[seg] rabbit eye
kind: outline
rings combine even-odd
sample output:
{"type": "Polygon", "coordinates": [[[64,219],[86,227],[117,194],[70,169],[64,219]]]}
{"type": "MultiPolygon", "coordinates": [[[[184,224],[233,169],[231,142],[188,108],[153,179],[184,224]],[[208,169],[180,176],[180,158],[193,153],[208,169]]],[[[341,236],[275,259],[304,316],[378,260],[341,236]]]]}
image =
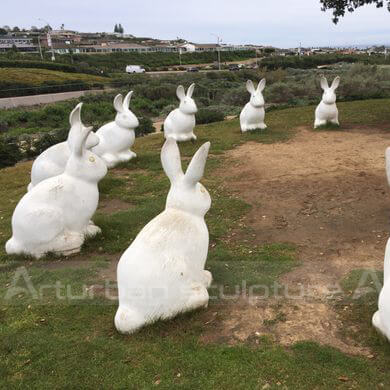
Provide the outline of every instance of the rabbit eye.
{"type": "Polygon", "coordinates": [[[89,159],[90,162],[95,162],[95,158],[92,156],[90,156],[89,159]]]}

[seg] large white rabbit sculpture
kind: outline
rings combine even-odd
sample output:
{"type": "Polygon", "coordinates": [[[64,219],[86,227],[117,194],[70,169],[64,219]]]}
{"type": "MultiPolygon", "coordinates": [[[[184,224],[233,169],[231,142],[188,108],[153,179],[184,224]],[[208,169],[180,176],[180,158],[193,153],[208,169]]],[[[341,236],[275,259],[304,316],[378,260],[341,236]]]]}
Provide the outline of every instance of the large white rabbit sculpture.
{"type": "Polygon", "coordinates": [[[339,85],[340,81],[340,77],[338,76],[334,79],[331,86],[329,87],[327,79],[323,76],[321,78],[321,87],[323,90],[322,100],[316,109],[315,114],[315,119],[314,128],[317,128],[321,126],[325,125],[329,122],[336,125],[339,125],[338,115],[338,111],[336,103],[336,94],[335,92],[339,85]]]}
{"type": "Polygon", "coordinates": [[[195,114],[197,113],[197,107],[195,102],[192,98],[195,86],[195,84],[191,84],[186,93],[183,86],[179,85],[176,92],[177,96],[180,101],[180,107],[170,112],[164,122],[164,134],[166,139],[170,137],[175,139],[177,141],[183,141],[196,140],[197,138],[193,131],[196,124],[195,114]]]}
{"type": "Polygon", "coordinates": [[[212,274],[204,268],[208,253],[209,235],[204,217],[211,205],[211,199],[209,193],[199,181],[203,175],[210,144],[209,142],[202,145],[192,159],[185,174],[182,170],[179,149],[175,140],[169,137],[161,150],[162,164],[171,184],[166,203],[166,209],[145,226],[122,256],[118,264],[117,275],[119,298],[119,307],[115,317],[115,326],[120,333],[131,333],[145,325],[161,319],[171,318],[179,313],[207,306],[209,298],[207,289],[212,281],[212,274]]]}
{"type": "Polygon", "coordinates": [[[123,101],[123,96],[119,93],[114,100],[114,107],[117,112],[115,119],[116,120],[101,127],[96,133],[100,140],[99,144],[92,149],[93,152],[101,157],[105,162],[109,169],[120,163],[129,161],[137,155],[132,151],[130,149],[134,143],[135,137],[135,133],[134,129],[139,126],[139,122],[136,116],[130,111],[129,106],[133,91],[130,91],[123,101]]]}
{"type": "Polygon", "coordinates": [[[241,131],[244,132],[259,129],[265,130],[267,127],[264,122],[265,114],[265,103],[264,98],[262,93],[265,88],[266,84],[266,79],[263,78],[259,83],[256,90],[253,83],[251,80],[247,80],[246,86],[247,90],[251,95],[250,101],[247,103],[241,112],[240,117],[240,121],[241,131]]]}
{"type": "Polygon", "coordinates": [[[39,258],[49,251],[65,255],[78,252],[87,236],[94,236],[101,230],[90,221],[97,208],[99,198],[98,183],[107,173],[107,168],[105,162],[86,148],[86,141],[92,128],[85,128],[80,124],[77,129],[73,126],[71,130],[72,134],[72,142],[70,146],[71,154],[65,167],[65,171],[60,175],[46,179],[35,186],[20,200],[15,209],[12,218],[12,237],[6,244],[6,253],[11,254],[26,254],[39,258]]]}
{"type": "Polygon", "coordinates": [[[373,317],[372,322],[375,328],[390,341],[390,238],[387,243],[385,254],[384,265],[384,283],[383,288],[379,296],[378,307],[379,310],[375,313],[373,317]]]}
{"type": "MultiPolygon", "coordinates": [[[[69,158],[71,153],[70,149],[75,141],[74,137],[79,138],[80,127],[85,128],[81,120],[81,113],[82,103],[79,103],[70,114],[69,119],[71,128],[69,132],[67,141],[59,143],[50,147],[39,155],[35,160],[32,166],[31,173],[31,181],[27,190],[31,190],[35,185],[48,178],[62,174],[64,172],[65,166],[69,158]]],[[[90,149],[99,143],[99,139],[94,132],[90,131],[86,143],[86,148],[90,149]]]]}

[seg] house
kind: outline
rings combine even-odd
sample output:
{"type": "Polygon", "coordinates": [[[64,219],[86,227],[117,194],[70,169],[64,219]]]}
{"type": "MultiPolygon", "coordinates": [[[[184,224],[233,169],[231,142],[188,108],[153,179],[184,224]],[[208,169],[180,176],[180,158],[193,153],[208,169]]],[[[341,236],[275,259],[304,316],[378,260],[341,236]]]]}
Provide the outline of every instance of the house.
{"type": "Polygon", "coordinates": [[[68,44],[66,45],[73,44],[77,44],[81,42],[81,35],[74,31],[68,30],[52,30],[49,34],[45,34],[40,37],[42,46],[47,47],[49,47],[48,36],[49,35],[50,35],[51,41],[53,46],[55,47],[59,45],[68,44]]]}
{"type": "Polygon", "coordinates": [[[4,36],[0,36],[0,52],[4,52],[15,48],[19,51],[24,52],[37,52],[37,46],[33,42],[33,38],[25,36],[18,36],[6,35],[4,36]]]}
{"type": "Polygon", "coordinates": [[[200,52],[217,51],[220,46],[221,45],[213,44],[200,44],[190,43],[186,43],[184,44],[179,46],[179,48],[183,49],[184,52],[188,52],[191,53],[196,52],[200,52]]]}

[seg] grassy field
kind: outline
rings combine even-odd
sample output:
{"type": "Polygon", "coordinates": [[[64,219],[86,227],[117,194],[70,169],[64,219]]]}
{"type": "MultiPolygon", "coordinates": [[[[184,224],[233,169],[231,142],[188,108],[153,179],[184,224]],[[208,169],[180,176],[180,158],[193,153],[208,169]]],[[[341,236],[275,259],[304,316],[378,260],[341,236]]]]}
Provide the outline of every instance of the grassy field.
{"type": "Polygon", "coordinates": [[[77,81],[81,81],[89,83],[103,83],[107,82],[107,78],[97,76],[78,73],[68,73],[44,69],[22,68],[0,68],[0,82],[5,81],[12,83],[21,83],[33,85],[38,85],[50,81],[54,82],[77,81]]]}
{"type": "MultiPolygon", "coordinates": [[[[86,286],[104,286],[105,281],[114,279],[111,268],[142,227],[163,209],[169,183],[162,171],[159,154],[163,141],[160,133],[137,140],[135,148],[139,158],[110,171],[100,184],[101,204],[94,220],[102,229],[102,235],[86,243],[81,254],[68,259],[48,257],[42,261],[10,257],[4,253],[4,244],[11,234],[10,221],[14,207],[24,193],[29,180],[30,161],[1,171],[0,182],[0,388],[171,388],[177,386],[185,388],[280,389],[389,388],[390,347],[373,334],[368,323],[361,337],[364,343],[375,351],[376,359],[351,356],[332,348],[309,341],[296,343],[290,348],[282,347],[271,338],[258,335],[248,342],[232,346],[226,343],[207,343],[202,338],[203,330],[214,320],[218,321],[218,311],[222,302],[213,298],[207,310],[184,315],[171,321],[155,324],[132,336],[121,336],[114,330],[113,319],[117,306],[116,299],[109,300],[100,293],[84,295],[86,286]],[[9,286],[18,286],[22,289],[10,297],[9,286]],[[69,299],[69,292],[79,298],[69,299]]],[[[207,217],[210,234],[210,248],[207,266],[213,273],[216,284],[224,286],[226,292],[230,292],[245,279],[248,285],[261,284],[270,285],[300,263],[296,248],[281,242],[271,242],[265,245],[255,245],[238,238],[251,233],[242,221],[251,206],[233,195],[217,175],[218,169],[229,169],[231,162],[223,154],[245,142],[275,143],[288,141],[294,136],[297,126],[312,126],[314,106],[269,112],[267,116],[268,131],[241,135],[237,120],[197,127],[198,141],[179,146],[185,162],[204,141],[211,140],[211,150],[203,182],[211,194],[213,205],[207,217]]],[[[389,99],[339,103],[344,125],[381,125],[390,122],[389,99]]],[[[369,303],[361,304],[356,317],[349,319],[351,326],[369,317],[374,309],[376,296],[372,296],[369,303]]],[[[348,291],[355,282],[356,275],[352,275],[343,282],[348,291]]]]}

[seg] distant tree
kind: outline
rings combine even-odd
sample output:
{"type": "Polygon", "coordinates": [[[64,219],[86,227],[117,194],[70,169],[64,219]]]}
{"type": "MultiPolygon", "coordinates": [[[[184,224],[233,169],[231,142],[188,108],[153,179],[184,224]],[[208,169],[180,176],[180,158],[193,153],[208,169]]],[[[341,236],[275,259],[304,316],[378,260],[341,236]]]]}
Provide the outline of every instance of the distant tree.
{"type": "Polygon", "coordinates": [[[64,24],[61,24],[60,29],[63,30],[64,30],[65,26],[64,24]]]}
{"type": "Polygon", "coordinates": [[[51,26],[48,24],[47,25],[43,27],[43,32],[49,32],[53,30],[51,26]]]}
{"type": "Polygon", "coordinates": [[[30,30],[34,32],[38,32],[39,30],[36,26],[32,26],[31,25],[30,30]]]}
{"type": "Polygon", "coordinates": [[[382,8],[386,3],[388,11],[390,11],[390,0],[319,0],[322,5],[322,10],[325,11],[329,9],[333,9],[333,21],[336,25],[338,23],[339,19],[345,15],[346,11],[353,12],[358,8],[365,5],[370,4],[375,4],[377,8],[382,8]]]}
{"type": "Polygon", "coordinates": [[[124,29],[120,23],[118,26],[118,32],[122,34],[124,33],[124,29]]]}
{"type": "Polygon", "coordinates": [[[3,28],[4,29],[9,32],[10,30],[11,32],[11,30],[10,26],[6,25],[4,25],[3,28]]]}
{"type": "Polygon", "coordinates": [[[116,33],[118,33],[118,26],[119,25],[115,24],[114,31],[116,33]]]}
{"type": "Polygon", "coordinates": [[[5,29],[4,28],[0,28],[0,35],[7,35],[8,33],[9,32],[5,29]]]}
{"type": "Polygon", "coordinates": [[[14,32],[20,32],[20,28],[17,26],[16,26],[11,30],[14,32]]]}

